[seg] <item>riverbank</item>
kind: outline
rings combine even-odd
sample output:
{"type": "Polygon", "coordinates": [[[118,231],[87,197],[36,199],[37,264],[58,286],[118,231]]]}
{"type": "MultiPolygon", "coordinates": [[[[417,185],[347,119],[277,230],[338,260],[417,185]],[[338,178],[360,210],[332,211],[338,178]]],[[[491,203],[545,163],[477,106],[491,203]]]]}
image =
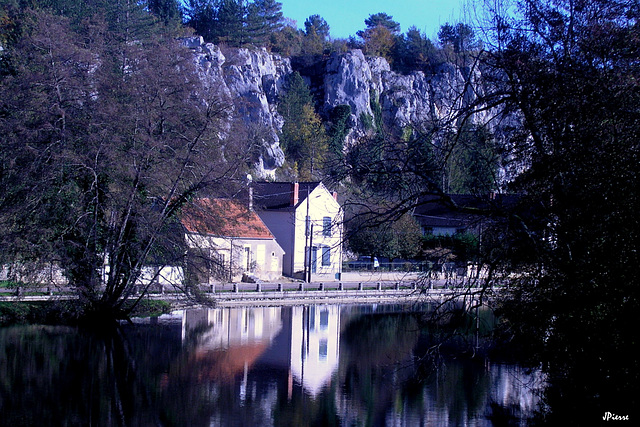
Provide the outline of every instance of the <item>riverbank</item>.
{"type": "MultiPolygon", "coordinates": [[[[480,289],[473,287],[471,282],[440,279],[429,281],[411,281],[315,283],[292,282],[284,283],[230,283],[205,285],[201,286],[201,296],[220,307],[249,306],[286,306],[316,304],[349,304],[353,303],[372,304],[395,302],[412,302],[421,300],[438,301],[455,298],[462,295],[469,296],[480,289]]],[[[57,302],[72,301],[77,298],[69,289],[59,288],[36,289],[32,288],[13,295],[0,295],[0,301],[29,303],[42,302],[57,302]]],[[[146,301],[164,301],[173,306],[183,307],[193,305],[194,298],[167,287],[157,287],[150,290],[145,297],[146,301]]]]}

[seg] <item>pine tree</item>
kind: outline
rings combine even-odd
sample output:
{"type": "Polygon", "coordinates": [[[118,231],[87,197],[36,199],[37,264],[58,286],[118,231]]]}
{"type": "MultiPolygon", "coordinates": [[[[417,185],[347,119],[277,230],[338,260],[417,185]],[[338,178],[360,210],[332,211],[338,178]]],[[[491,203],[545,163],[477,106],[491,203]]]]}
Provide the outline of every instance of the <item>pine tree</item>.
{"type": "Polygon", "coordinates": [[[274,0],[256,0],[248,6],[248,13],[247,20],[249,41],[258,46],[265,46],[269,45],[271,35],[281,30],[284,25],[284,17],[281,10],[282,4],[274,0]]]}
{"type": "Polygon", "coordinates": [[[315,111],[312,97],[308,87],[299,73],[295,71],[288,82],[287,90],[280,103],[279,110],[285,121],[281,134],[281,140],[288,161],[292,166],[296,165],[300,179],[311,179],[321,171],[327,150],[327,137],[321,119],[315,111]]]}

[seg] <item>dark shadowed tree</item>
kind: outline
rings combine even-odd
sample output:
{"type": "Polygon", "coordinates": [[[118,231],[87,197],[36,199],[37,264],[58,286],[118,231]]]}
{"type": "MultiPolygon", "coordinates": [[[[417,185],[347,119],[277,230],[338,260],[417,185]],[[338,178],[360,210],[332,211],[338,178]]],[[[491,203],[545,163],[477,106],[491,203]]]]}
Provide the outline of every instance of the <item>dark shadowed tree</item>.
{"type": "Polygon", "coordinates": [[[505,324],[511,337],[527,346],[528,353],[545,367],[549,381],[546,399],[550,412],[542,419],[547,425],[565,423],[580,425],[600,422],[605,411],[637,418],[640,374],[638,336],[628,326],[635,323],[640,308],[637,266],[640,260],[637,248],[640,230],[637,213],[640,208],[639,189],[640,93],[638,59],[640,10],[636,2],[616,1],[557,1],[533,0],[521,2],[521,14],[516,17],[495,15],[494,49],[485,58],[495,77],[494,100],[501,99],[521,114],[528,137],[516,144],[517,154],[528,166],[512,185],[513,190],[527,194],[527,200],[533,214],[516,220],[522,244],[511,247],[508,268],[521,273],[510,289],[512,298],[504,304],[505,324]]]}
{"type": "Polygon", "coordinates": [[[186,0],[184,8],[184,17],[186,25],[187,25],[194,29],[196,34],[203,37],[206,42],[213,42],[216,36],[215,27],[217,16],[217,2],[213,0],[186,0]]]}
{"type": "Polygon", "coordinates": [[[346,234],[349,249],[359,255],[388,258],[390,262],[398,258],[412,258],[419,254],[421,250],[422,233],[420,227],[410,214],[403,214],[391,220],[380,221],[380,217],[377,213],[375,208],[363,208],[347,221],[347,230],[346,234]]]}
{"type": "Polygon", "coordinates": [[[148,10],[161,21],[164,25],[171,26],[177,26],[182,24],[182,14],[180,1],[175,0],[148,0],[148,10]]]}
{"type": "MultiPolygon", "coordinates": [[[[59,266],[70,284],[78,293],[82,314],[107,319],[126,316],[130,307],[124,304],[133,295],[144,266],[181,265],[184,252],[180,232],[174,233],[182,206],[201,192],[227,185],[239,165],[231,145],[223,146],[220,137],[224,133],[227,107],[219,97],[202,86],[195,69],[191,53],[172,39],[130,28],[139,38],[127,39],[122,32],[110,32],[107,24],[97,19],[76,31],[71,30],[66,19],[37,12],[29,14],[26,35],[8,50],[16,72],[2,77],[0,88],[1,169],[0,222],[3,262],[11,261],[17,267],[46,264],[59,266]]],[[[129,26],[135,26],[135,15],[129,14],[129,26]]]]}
{"type": "Polygon", "coordinates": [[[429,38],[414,26],[408,29],[406,34],[398,40],[394,54],[394,67],[402,71],[424,70],[429,71],[429,67],[434,65],[437,61],[438,53],[436,48],[429,38]]]}
{"type": "Polygon", "coordinates": [[[322,169],[327,149],[327,137],[319,115],[315,112],[313,99],[306,83],[298,72],[294,72],[288,80],[286,91],[282,97],[278,109],[284,120],[280,138],[289,164],[300,179],[308,180],[316,177],[322,169]]]}
{"type": "Polygon", "coordinates": [[[438,34],[438,38],[442,46],[451,48],[455,53],[459,53],[471,50],[476,47],[476,40],[474,31],[468,24],[460,23],[453,25],[447,23],[440,27],[438,34]]]}
{"type": "Polygon", "coordinates": [[[249,39],[247,28],[247,7],[244,0],[220,0],[217,12],[213,42],[216,43],[226,44],[230,46],[239,47],[247,43],[249,39]]]}
{"type": "Polygon", "coordinates": [[[501,161],[497,143],[490,133],[485,127],[465,124],[455,135],[456,140],[448,157],[444,173],[443,188],[447,193],[485,195],[497,190],[499,168],[501,161]]]}

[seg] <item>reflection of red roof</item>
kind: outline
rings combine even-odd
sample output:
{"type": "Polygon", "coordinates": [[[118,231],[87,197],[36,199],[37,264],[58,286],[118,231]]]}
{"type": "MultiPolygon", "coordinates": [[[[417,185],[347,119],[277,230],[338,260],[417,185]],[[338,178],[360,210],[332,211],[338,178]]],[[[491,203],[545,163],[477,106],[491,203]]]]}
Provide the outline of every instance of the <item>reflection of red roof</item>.
{"type": "Polygon", "coordinates": [[[256,213],[250,210],[239,201],[227,199],[198,199],[194,203],[184,210],[183,216],[181,221],[186,230],[191,233],[202,234],[224,237],[255,238],[260,239],[274,239],[273,235],[256,213]]]}
{"type": "Polygon", "coordinates": [[[268,348],[268,342],[260,342],[262,343],[248,344],[239,346],[235,346],[228,349],[212,350],[198,350],[188,358],[181,371],[183,376],[194,378],[199,382],[210,380],[216,380],[226,382],[232,381],[238,375],[243,373],[245,368],[253,366],[256,361],[260,356],[268,348]]]}

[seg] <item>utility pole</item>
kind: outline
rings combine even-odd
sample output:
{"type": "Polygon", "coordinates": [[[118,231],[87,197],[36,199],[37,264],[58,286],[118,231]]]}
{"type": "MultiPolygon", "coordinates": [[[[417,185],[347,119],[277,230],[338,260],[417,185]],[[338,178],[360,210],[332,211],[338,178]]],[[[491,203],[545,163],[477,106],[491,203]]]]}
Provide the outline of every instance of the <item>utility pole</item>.
{"type": "Polygon", "coordinates": [[[308,274],[308,278],[307,282],[309,283],[311,282],[312,274],[312,267],[311,263],[314,262],[314,261],[312,257],[313,235],[313,223],[311,223],[310,226],[309,248],[309,263],[308,274]]]}
{"type": "Polygon", "coordinates": [[[305,243],[304,266],[304,271],[303,280],[308,281],[307,279],[308,275],[310,277],[309,269],[311,258],[311,248],[309,242],[309,233],[311,220],[309,214],[309,186],[307,186],[306,210],[305,225],[305,243]]]}

